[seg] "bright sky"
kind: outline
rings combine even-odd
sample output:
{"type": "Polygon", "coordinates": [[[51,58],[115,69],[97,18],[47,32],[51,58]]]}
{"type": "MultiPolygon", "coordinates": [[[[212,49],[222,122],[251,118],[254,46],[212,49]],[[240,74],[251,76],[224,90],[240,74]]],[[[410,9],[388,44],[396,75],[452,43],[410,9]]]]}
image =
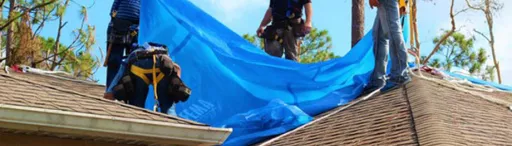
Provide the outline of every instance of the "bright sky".
{"type": "MultiPolygon", "coordinates": [[[[269,0],[189,0],[236,32],[241,35],[247,33],[253,34],[259,24],[268,5],[269,0]]],[[[314,15],[313,22],[314,27],[328,30],[333,40],[333,51],[337,54],[342,56],[350,50],[351,34],[351,0],[321,0],[313,2],[314,15]]],[[[449,0],[440,0],[435,2],[426,2],[419,0],[418,9],[418,22],[419,32],[422,50],[422,55],[427,55],[433,49],[432,39],[439,34],[441,29],[450,29],[449,6],[449,0]]],[[[503,80],[505,84],[512,85],[512,57],[509,50],[512,45],[508,35],[512,33],[512,28],[507,26],[512,24],[511,16],[505,14],[512,14],[512,1],[506,0],[502,0],[505,4],[504,8],[495,19],[495,33],[497,54],[501,65],[503,80]]],[[[96,0],[96,3],[89,10],[89,16],[88,23],[96,25],[97,47],[101,47],[105,52],[106,44],[106,30],[109,20],[109,11],[112,4],[113,0],[96,0]]],[[[474,35],[471,30],[477,29],[487,33],[487,26],[481,13],[466,13],[458,16],[456,20],[457,25],[464,33],[474,35]]],[[[79,25],[79,7],[72,5],[65,17],[69,24],[64,29],[63,42],[68,45],[72,40],[71,31],[79,25]]],[[[370,9],[365,1],[366,12],[365,21],[365,31],[368,31],[372,26],[376,11],[375,9],[370,9]]],[[[46,36],[56,36],[56,23],[46,24],[52,26],[45,29],[42,34],[46,36]]],[[[105,77],[106,69],[101,67],[95,75],[95,78],[99,79],[101,84],[105,84],[105,77]]],[[[476,47],[490,48],[481,36],[476,36],[478,41],[476,47]]],[[[463,0],[456,0],[456,11],[461,9],[465,4],[463,0]]],[[[100,51],[96,49],[95,54],[100,55],[100,51]]],[[[491,55],[489,57],[489,64],[492,60],[491,55]]],[[[88,4],[92,6],[92,2],[88,4]]]]}

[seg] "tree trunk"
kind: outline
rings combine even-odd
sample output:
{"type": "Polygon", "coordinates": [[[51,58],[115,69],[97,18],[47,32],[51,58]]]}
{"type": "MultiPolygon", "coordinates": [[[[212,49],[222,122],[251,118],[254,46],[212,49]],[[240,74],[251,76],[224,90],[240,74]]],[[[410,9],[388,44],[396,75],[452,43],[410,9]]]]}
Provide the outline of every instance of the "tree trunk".
{"type": "Polygon", "coordinates": [[[491,3],[490,0],[486,0],[485,6],[486,4],[486,9],[485,13],[488,25],[490,35],[490,39],[489,41],[492,51],[494,65],[495,65],[498,77],[498,81],[501,85],[502,81],[500,70],[499,63],[497,60],[497,57],[495,51],[495,42],[493,28],[493,16],[492,11],[490,7],[491,3]]]}
{"type": "MultiPolygon", "coordinates": [[[[5,1],[6,0],[2,0],[2,2],[0,4],[0,19],[3,19],[3,5],[5,1]]],[[[2,43],[2,40],[3,32],[1,29],[0,32],[0,50],[3,50],[2,49],[3,46],[1,46],[2,43]]],[[[0,51],[0,58],[1,59],[4,58],[3,55],[3,53],[4,52],[0,51]]],[[[0,66],[2,62],[1,60],[0,60],[0,66]]]]}
{"type": "Polygon", "coordinates": [[[54,46],[54,52],[53,50],[54,56],[52,62],[53,62],[51,66],[51,69],[49,70],[54,70],[56,68],[57,64],[57,59],[59,52],[58,50],[60,46],[60,43],[61,31],[63,27],[63,17],[65,16],[60,16],[59,19],[59,24],[56,40],[54,46]]]}
{"type": "MultiPolygon", "coordinates": [[[[7,66],[11,66],[12,65],[11,62],[12,58],[11,57],[11,52],[13,47],[12,45],[14,37],[14,25],[9,24],[7,32],[6,45],[6,64],[7,66]]],[[[15,14],[14,15],[15,2],[16,4],[15,0],[9,0],[10,6],[9,4],[9,9],[8,20],[12,20],[13,19],[15,14]]]]}
{"type": "Polygon", "coordinates": [[[456,31],[456,26],[454,16],[455,18],[454,12],[453,14],[454,4],[454,0],[452,0],[451,3],[450,12],[450,16],[451,20],[452,28],[436,45],[434,49],[426,58],[423,62],[424,65],[427,65],[429,59],[440,49],[440,45],[446,41],[449,37],[450,36],[456,31]]]}
{"type": "Polygon", "coordinates": [[[352,0],[352,47],[353,47],[363,38],[364,34],[364,0],[352,0]]]}

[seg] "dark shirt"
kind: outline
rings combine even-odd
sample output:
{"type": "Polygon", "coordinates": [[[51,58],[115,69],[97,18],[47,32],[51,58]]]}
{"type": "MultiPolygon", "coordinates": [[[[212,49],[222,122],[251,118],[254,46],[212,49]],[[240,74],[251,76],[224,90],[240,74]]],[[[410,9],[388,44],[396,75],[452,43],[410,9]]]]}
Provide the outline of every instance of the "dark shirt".
{"type": "Polygon", "coordinates": [[[116,18],[120,18],[121,19],[138,21],[139,20],[140,10],[140,0],[114,0],[114,3],[113,3],[111,12],[115,10],[117,13],[116,18]]]}
{"type": "Polygon", "coordinates": [[[302,16],[302,10],[304,5],[308,3],[311,3],[311,0],[270,0],[270,6],[268,6],[272,9],[272,13],[273,21],[279,21],[289,19],[297,18],[301,18],[302,16]]]}

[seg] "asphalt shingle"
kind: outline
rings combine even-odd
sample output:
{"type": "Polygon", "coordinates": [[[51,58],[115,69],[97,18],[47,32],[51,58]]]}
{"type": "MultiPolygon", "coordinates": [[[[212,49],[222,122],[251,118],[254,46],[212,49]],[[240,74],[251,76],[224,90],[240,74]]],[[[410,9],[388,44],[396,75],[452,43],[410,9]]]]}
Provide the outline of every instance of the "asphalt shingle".
{"type": "MultiPolygon", "coordinates": [[[[438,83],[414,77],[413,81],[405,87],[385,94],[378,95],[349,107],[343,106],[319,115],[314,118],[319,118],[331,114],[330,116],[309,125],[262,143],[274,146],[313,145],[428,145],[510,145],[512,141],[512,113],[507,106],[497,104],[473,94],[456,90],[448,84],[442,85],[438,83]],[[347,108],[337,113],[330,114],[341,108],[347,108]]],[[[475,91],[489,97],[512,102],[512,94],[503,92],[491,92],[475,91]]]]}
{"type": "Polygon", "coordinates": [[[179,118],[150,111],[140,108],[103,99],[102,98],[105,86],[97,85],[91,83],[87,83],[80,81],[66,80],[40,75],[32,74],[12,73],[8,75],[0,72],[0,104],[48,109],[72,112],[107,116],[112,117],[130,118],[135,119],[176,123],[191,125],[207,126],[203,124],[179,118]]]}

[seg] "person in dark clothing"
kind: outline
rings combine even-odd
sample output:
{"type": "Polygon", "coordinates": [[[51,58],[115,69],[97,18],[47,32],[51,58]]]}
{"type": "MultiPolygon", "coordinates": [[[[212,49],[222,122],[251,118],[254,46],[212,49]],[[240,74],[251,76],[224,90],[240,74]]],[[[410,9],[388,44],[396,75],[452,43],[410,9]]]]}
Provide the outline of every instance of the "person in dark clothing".
{"type": "Polygon", "coordinates": [[[270,0],[270,4],[260,25],[257,30],[257,35],[261,37],[265,38],[265,52],[276,57],[281,57],[285,53],[285,58],[289,60],[298,61],[300,39],[310,32],[312,25],[312,4],[311,0],[270,0]],[[301,17],[302,17],[303,6],[306,12],[306,18],[305,22],[301,17]],[[273,23],[269,26],[266,26],[271,22],[273,23]]]}
{"type": "Polygon", "coordinates": [[[167,113],[174,103],[187,101],[191,91],[181,80],[181,68],[168,56],[167,47],[163,45],[154,43],[147,43],[143,46],[137,47],[120,66],[120,70],[114,78],[110,86],[107,87],[107,92],[104,97],[106,99],[123,101],[128,104],[143,108],[144,108],[148,92],[148,86],[153,85],[153,90],[156,103],[153,110],[163,113],[167,113]]]}
{"type": "Polygon", "coordinates": [[[129,54],[132,49],[137,43],[137,34],[139,21],[140,9],[140,0],[114,0],[111,10],[110,14],[111,18],[107,32],[107,55],[105,61],[104,66],[107,66],[107,77],[106,86],[108,87],[112,81],[113,78],[119,69],[120,64],[122,60],[124,54],[129,54]]]}

